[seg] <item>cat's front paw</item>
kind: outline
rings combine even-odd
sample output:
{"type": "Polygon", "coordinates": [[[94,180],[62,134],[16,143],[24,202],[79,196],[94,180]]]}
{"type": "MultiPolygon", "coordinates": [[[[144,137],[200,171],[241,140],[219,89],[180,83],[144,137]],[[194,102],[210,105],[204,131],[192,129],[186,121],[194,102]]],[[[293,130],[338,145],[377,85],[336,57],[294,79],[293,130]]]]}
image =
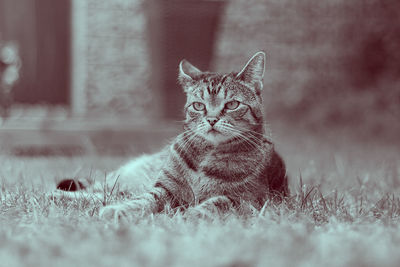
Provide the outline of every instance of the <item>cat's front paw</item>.
{"type": "Polygon", "coordinates": [[[121,204],[115,204],[117,205],[112,205],[106,206],[101,209],[99,213],[100,218],[105,220],[114,222],[115,224],[126,223],[129,221],[129,215],[126,208],[121,204]]]}
{"type": "Polygon", "coordinates": [[[110,221],[112,221],[117,224],[131,222],[133,219],[142,217],[150,212],[150,207],[149,202],[145,199],[137,199],[127,202],[106,206],[101,209],[99,213],[100,218],[110,221]]]}
{"type": "Polygon", "coordinates": [[[216,215],[214,214],[208,210],[205,209],[201,207],[189,207],[184,213],[184,218],[191,220],[204,219],[210,219],[214,217],[216,215]]]}

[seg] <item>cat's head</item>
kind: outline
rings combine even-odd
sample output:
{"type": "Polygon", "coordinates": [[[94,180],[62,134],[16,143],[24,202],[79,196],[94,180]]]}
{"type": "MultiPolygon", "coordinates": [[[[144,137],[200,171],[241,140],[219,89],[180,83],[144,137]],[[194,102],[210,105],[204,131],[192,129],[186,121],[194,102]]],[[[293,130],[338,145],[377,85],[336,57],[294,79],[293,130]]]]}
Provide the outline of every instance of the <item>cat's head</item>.
{"type": "Polygon", "coordinates": [[[211,143],[218,144],[251,132],[262,133],[263,125],[263,112],[261,91],[263,86],[263,79],[265,68],[265,52],[258,52],[247,63],[240,72],[236,73],[220,74],[201,71],[185,60],[181,61],[179,67],[179,81],[183,88],[187,96],[187,101],[185,107],[186,118],[185,123],[185,130],[189,130],[203,137],[211,143]]]}

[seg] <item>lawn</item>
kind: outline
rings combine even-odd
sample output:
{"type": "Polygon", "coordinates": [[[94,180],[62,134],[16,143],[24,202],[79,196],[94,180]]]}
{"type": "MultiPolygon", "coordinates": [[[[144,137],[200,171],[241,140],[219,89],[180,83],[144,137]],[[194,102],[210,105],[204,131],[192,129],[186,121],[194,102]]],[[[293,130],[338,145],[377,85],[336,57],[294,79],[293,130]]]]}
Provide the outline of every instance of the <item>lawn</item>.
{"type": "Polygon", "coordinates": [[[296,136],[297,132],[285,134],[287,138],[277,138],[277,146],[286,160],[291,178],[290,184],[292,196],[280,205],[267,202],[263,210],[242,215],[230,214],[220,218],[203,219],[187,218],[180,213],[168,212],[138,219],[130,225],[117,226],[98,219],[98,211],[102,204],[102,199],[82,200],[50,199],[47,194],[53,190],[57,181],[64,177],[93,177],[99,179],[127,159],[99,156],[83,157],[29,158],[1,155],[0,222],[0,266],[400,266],[400,214],[399,175],[400,169],[399,152],[394,147],[333,137],[315,138],[310,135],[296,136]]]}

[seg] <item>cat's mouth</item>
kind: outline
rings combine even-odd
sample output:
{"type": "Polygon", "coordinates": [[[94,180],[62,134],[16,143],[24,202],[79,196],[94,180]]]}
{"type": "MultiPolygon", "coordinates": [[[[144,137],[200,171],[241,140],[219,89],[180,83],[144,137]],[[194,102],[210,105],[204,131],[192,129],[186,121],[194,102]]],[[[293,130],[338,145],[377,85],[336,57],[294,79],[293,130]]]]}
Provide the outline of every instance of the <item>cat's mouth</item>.
{"type": "Polygon", "coordinates": [[[224,134],[224,133],[213,128],[211,128],[206,132],[205,137],[208,141],[215,145],[217,145],[221,143],[222,142],[226,141],[227,138],[230,138],[224,134]]]}
{"type": "Polygon", "coordinates": [[[217,130],[213,128],[211,129],[206,133],[214,135],[220,134],[222,133],[217,130]]]}

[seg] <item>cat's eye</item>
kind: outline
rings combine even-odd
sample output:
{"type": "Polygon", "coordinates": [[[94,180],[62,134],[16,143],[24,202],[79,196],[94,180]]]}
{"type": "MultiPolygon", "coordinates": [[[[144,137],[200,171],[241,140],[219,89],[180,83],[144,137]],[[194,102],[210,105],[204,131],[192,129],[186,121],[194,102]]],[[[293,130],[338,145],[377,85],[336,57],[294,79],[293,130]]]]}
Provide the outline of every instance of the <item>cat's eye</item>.
{"type": "Polygon", "coordinates": [[[241,104],[239,103],[241,102],[235,100],[231,101],[225,104],[225,108],[231,110],[235,110],[233,109],[239,108],[237,107],[241,104]]]}
{"type": "Polygon", "coordinates": [[[198,102],[194,102],[193,104],[193,108],[198,111],[202,111],[205,110],[205,105],[202,103],[198,102]]]}

